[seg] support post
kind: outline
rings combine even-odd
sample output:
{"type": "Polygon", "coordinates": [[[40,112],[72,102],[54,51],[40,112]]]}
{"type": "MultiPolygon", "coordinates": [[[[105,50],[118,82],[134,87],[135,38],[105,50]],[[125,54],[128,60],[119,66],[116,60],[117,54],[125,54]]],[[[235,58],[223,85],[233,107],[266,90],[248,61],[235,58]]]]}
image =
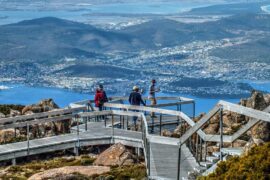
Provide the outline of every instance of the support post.
{"type": "Polygon", "coordinates": [[[160,123],[160,137],[162,133],[162,114],[160,114],[160,119],[159,117],[160,123]]]}
{"type": "Polygon", "coordinates": [[[223,107],[221,107],[220,110],[220,158],[221,162],[223,159],[223,155],[221,149],[222,151],[223,143],[223,107]]]}
{"type": "Polygon", "coordinates": [[[202,141],[201,137],[199,137],[199,141],[200,145],[199,144],[200,150],[200,155],[199,160],[202,161],[202,143],[203,139],[202,141]]]}
{"type": "Polygon", "coordinates": [[[155,118],[151,117],[152,123],[151,129],[151,133],[154,133],[154,119],[155,118]]]}
{"type": "Polygon", "coordinates": [[[195,110],[195,101],[191,104],[193,104],[193,120],[194,120],[196,115],[195,110]]]}
{"type": "Polygon", "coordinates": [[[208,155],[207,148],[207,141],[205,141],[205,148],[204,161],[206,161],[207,153],[208,155]]]}
{"type": "Polygon", "coordinates": [[[85,131],[89,130],[88,129],[87,124],[87,118],[89,117],[85,118],[84,117],[85,125],[85,131]]]}
{"type": "Polygon", "coordinates": [[[151,174],[151,170],[150,166],[151,168],[150,161],[151,163],[150,158],[150,144],[148,140],[149,139],[146,139],[147,149],[147,156],[148,158],[147,159],[148,163],[147,163],[149,171],[148,175],[150,176],[151,174]]]}
{"type": "Polygon", "coordinates": [[[112,137],[114,143],[114,115],[112,113],[112,137]]]}
{"type": "Polygon", "coordinates": [[[12,161],[12,166],[15,166],[16,164],[16,158],[13,158],[12,161]]]}
{"type": "Polygon", "coordinates": [[[80,155],[79,154],[80,139],[79,138],[79,118],[77,114],[75,117],[76,118],[77,128],[77,144],[75,144],[75,150],[74,148],[76,156],[80,155]]]}
{"type": "MultiPolygon", "coordinates": [[[[177,125],[179,126],[180,121],[180,117],[178,115],[177,117],[177,125]]],[[[179,111],[180,110],[179,105],[178,103],[177,105],[177,111],[179,111]]]]}
{"type": "Polygon", "coordinates": [[[197,162],[199,158],[198,157],[199,150],[198,152],[198,150],[199,146],[198,148],[199,144],[199,141],[198,143],[199,138],[198,134],[196,134],[195,143],[195,149],[196,147],[195,151],[195,155],[197,162]]]}
{"type": "Polygon", "coordinates": [[[182,146],[180,141],[178,152],[178,162],[177,166],[178,164],[177,173],[177,180],[180,180],[181,170],[181,146],[182,146]]]}
{"type": "Polygon", "coordinates": [[[29,156],[30,140],[28,139],[30,139],[29,134],[29,125],[27,122],[27,156],[29,156]]]}

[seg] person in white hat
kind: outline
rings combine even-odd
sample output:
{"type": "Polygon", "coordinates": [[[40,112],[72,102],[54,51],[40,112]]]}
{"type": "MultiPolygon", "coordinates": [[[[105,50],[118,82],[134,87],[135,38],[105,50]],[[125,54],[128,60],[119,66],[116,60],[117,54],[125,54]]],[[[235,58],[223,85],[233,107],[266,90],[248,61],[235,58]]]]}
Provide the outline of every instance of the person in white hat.
{"type": "MultiPolygon", "coordinates": [[[[129,98],[129,103],[132,105],[136,106],[140,106],[142,103],[145,107],[146,106],[145,102],[144,102],[140,93],[139,92],[139,87],[135,86],[134,85],[133,90],[130,95],[129,98]]],[[[136,124],[137,118],[135,115],[133,118],[133,122],[136,128],[136,124]]]]}

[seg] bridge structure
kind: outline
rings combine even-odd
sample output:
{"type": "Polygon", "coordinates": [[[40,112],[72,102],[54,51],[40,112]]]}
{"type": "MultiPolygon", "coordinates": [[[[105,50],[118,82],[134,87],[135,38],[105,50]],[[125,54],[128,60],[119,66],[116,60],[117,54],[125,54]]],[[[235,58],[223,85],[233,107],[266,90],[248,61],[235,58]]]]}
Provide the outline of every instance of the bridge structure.
{"type": "Polygon", "coordinates": [[[243,149],[234,147],[226,148],[222,147],[224,143],[232,143],[261,121],[270,122],[270,106],[263,111],[260,111],[223,101],[219,101],[210,111],[197,122],[194,122],[195,112],[195,101],[191,99],[180,97],[160,97],[159,100],[173,101],[153,106],[133,106],[125,104],[127,97],[115,97],[109,102],[104,104],[106,110],[102,111],[96,111],[92,105],[93,101],[88,100],[70,104],[68,108],[47,112],[0,119],[0,130],[12,128],[26,128],[26,140],[19,142],[4,144],[0,145],[0,161],[4,161],[11,160],[13,164],[17,164],[15,159],[60,150],[72,149],[75,155],[79,155],[79,149],[85,146],[98,145],[107,145],[119,142],[127,146],[135,147],[137,154],[144,154],[148,178],[151,179],[186,179],[195,171],[201,173],[207,174],[213,171],[219,161],[227,157],[227,155],[240,155],[243,149]],[[74,125],[69,133],[49,137],[35,138],[31,138],[31,127],[50,122],[60,122],[68,119],[72,119],[74,125]],[[229,111],[250,117],[250,120],[232,135],[223,135],[223,116],[224,111],[229,111]],[[203,130],[203,126],[209,122],[213,116],[219,113],[220,129],[219,134],[206,134],[203,130]],[[162,128],[169,125],[180,128],[180,132],[179,137],[175,138],[161,136],[162,128]],[[210,155],[207,151],[208,144],[213,142],[219,144],[219,151],[210,155]],[[192,114],[188,115],[182,111],[182,107],[187,104],[191,104],[192,114]],[[138,117],[138,131],[132,130],[132,117],[138,117]],[[154,111],[158,118],[152,118],[148,115],[154,111]],[[99,120],[99,116],[106,116],[104,121],[99,120]],[[167,107],[174,107],[174,109],[167,107]]]}

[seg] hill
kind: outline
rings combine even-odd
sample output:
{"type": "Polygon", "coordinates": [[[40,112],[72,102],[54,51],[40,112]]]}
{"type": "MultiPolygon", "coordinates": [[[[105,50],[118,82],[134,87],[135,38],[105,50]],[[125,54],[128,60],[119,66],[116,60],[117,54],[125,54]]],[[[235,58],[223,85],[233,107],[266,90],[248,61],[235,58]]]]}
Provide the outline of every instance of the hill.
{"type": "Polygon", "coordinates": [[[19,60],[23,59],[39,61],[44,60],[55,59],[65,57],[86,57],[91,58],[100,55],[94,51],[102,49],[108,49],[113,50],[115,47],[120,48],[128,46],[131,40],[130,36],[113,32],[107,32],[104,30],[98,29],[90,25],[59,19],[51,17],[43,18],[25,21],[19,23],[1,26],[0,29],[0,55],[1,59],[8,59],[6,60],[14,59],[19,60]]]}
{"type": "Polygon", "coordinates": [[[245,14],[222,19],[214,22],[196,23],[187,24],[162,18],[153,20],[139,25],[132,26],[122,30],[105,30],[86,24],[50,17],[41,18],[37,19],[24,21],[14,24],[0,26],[0,60],[7,60],[44,62],[53,61],[66,57],[88,58],[106,58],[106,53],[119,52],[137,52],[143,50],[153,50],[165,47],[171,47],[181,45],[192,42],[197,41],[219,40],[225,38],[231,38],[241,36],[238,32],[240,30],[269,31],[270,27],[270,15],[263,15],[245,14]]]}

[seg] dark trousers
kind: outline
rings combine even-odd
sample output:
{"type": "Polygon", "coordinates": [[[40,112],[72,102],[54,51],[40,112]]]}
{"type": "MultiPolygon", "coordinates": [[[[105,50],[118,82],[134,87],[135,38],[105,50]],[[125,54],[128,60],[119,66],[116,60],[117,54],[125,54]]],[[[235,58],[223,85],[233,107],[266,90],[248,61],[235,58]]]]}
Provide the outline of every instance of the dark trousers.
{"type": "MultiPolygon", "coordinates": [[[[137,116],[133,116],[133,122],[136,127],[138,117],[137,116]]],[[[134,112],[139,112],[139,110],[134,110],[134,112]]]]}
{"type": "MultiPolygon", "coordinates": [[[[97,120],[104,120],[105,118],[105,116],[103,115],[99,116],[97,116],[97,120]]],[[[103,106],[99,106],[98,109],[99,111],[103,111],[103,106]]]]}

